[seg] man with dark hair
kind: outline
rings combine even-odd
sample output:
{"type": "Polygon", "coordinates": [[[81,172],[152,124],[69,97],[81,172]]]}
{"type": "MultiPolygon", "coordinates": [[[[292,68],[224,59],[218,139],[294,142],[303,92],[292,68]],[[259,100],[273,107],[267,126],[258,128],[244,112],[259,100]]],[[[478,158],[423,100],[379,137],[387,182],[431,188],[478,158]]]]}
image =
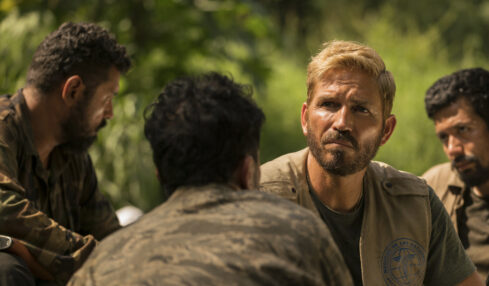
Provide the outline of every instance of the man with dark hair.
{"type": "Polygon", "coordinates": [[[423,180],[411,174],[400,171],[384,163],[372,161],[379,147],[387,142],[396,124],[396,118],[391,112],[396,88],[393,76],[387,69],[381,57],[371,48],[355,42],[333,41],[325,44],[322,50],[309,62],[307,82],[307,100],[303,103],[301,115],[302,130],[307,139],[308,147],[297,152],[284,155],[263,165],[260,186],[263,191],[275,193],[311,210],[327,224],[344,258],[356,285],[482,285],[474,266],[463,250],[443,206],[434,193],[423,180]]]}
{"type": "Polygon", "coordinates": [[[162,188],[170,195],[168,200],[134,224],[110,236],[99,245],[84,265],[73,277],[68,285],[351,285],[351,279],[342,259],[328,231],[321,221],[308,211],[275,196],[252,190],[257,187],[260,175],[258,153],[260,130],[265,116],[251,99],[251,92],[227,77],[214,73],[198,77],[183,78],[168,84],[148,110],[150,114],[146,117],[145,132],[153,150],[153,156],[162,188]]]}
{"type": "Polygon", "coordinates": [[[36,51],[28,71],[26,86],[13,95],[0,96],[0,219],[0,285],[32,285],[43,280],[51,280],[55,283],[64,284],[81,265],[100,239],[120,228],[119,222],[108,200],[99,192],[95,172],[87,149],[96,139],[97,131],[113,116],[112,99],[117,94],[120,74],[126,72],[130,66],[130,61],[124,48],[104,29],[94,24],[82,23],[65,23],[45,38],[36,51]]]}
{"type": "Polygon", "coordinates": [[[443,145],[443,149],[450,162],[435,166],[422,175],[433,188],[444,204],[466,251],[476,266],[478,271],[483,277],[487,277],[489,273],[489,131],[489,72],[481,68],[473,68],[460,70],[450,75],[443,77],[434,83],[426,92],[425,103],[428,116],[434,121],[436,133],[443,145]]]}

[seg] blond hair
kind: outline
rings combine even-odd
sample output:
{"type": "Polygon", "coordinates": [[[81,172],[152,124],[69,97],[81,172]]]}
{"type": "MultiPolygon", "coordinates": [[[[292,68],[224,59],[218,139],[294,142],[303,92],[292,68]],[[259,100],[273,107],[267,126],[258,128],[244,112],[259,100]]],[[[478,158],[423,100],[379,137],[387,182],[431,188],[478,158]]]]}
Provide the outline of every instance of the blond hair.
{"type": "Polygon", "coordinates": [[[323,49],[316,55],[312,59],[308,66],[307,83],[307,102],[309,103],[312,98],[316,84],[322,80],[325,73],[331,69],[342,68],[357,69],[365,72],[373,76],[377,81],[378,88],[382,98],[384,119],[391,113],[396,87],[395,82],[391,72],[387,71],[384,63],[381,57],[371,48],[356,42],[346,41],[335,41],[323,43],[323,49]]]}

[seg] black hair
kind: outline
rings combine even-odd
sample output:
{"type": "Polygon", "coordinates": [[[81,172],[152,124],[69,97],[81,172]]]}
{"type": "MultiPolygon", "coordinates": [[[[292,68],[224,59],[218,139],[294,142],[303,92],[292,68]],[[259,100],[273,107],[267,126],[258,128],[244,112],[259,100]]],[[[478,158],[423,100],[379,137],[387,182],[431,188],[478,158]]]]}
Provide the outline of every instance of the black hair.
{"type": "Polygon", "coordinates": [[[73,75],[79,75],[87,86],[88,91],[92,89],[107,79],[110,67],[114,66],[119,72],[124,73],[130,68],[131,62],[126,52],[125,48],[117,43],[114,37],[101,27],[91,23],[74,23],[68,22],[61,25],[58,29],[47,36],[38,47],[31,62],[27,75],[27,84],[35,87],[44,93],[49,93],[55,90],[62,81],[73,75]]]}
{"type": "Polygon", "coordinates": [[[159,173],[160,182],[169,196],[177,187],[189,185],[203,185],[211,183],[229,183],[233,174],[241,161],[248,155],[252,155],[256,160],[258,154],[260,131],[265,118],[264,114],[251,98],[252,92],[251,88],[236,83],[228,77],[214,72],[199,76],[182,78],[169,83],[159,95],[154,103],[147,107],[145,111],[145,135],[149,141],[153,151],[153,159],[159,173]]]}
{"type": "Polygon", "coordinates": [[[453,103],[460,98],[465,98],[467,101],[473,108],[477,115],[483,119],[487,127],[489,127],[489,72],[481,68],[472,68],[470,69],[463,69],[442,78],[437,81],[427,90],[425,100],[425,105],[428,117],[432,119],[437,112],[453,103]]]}

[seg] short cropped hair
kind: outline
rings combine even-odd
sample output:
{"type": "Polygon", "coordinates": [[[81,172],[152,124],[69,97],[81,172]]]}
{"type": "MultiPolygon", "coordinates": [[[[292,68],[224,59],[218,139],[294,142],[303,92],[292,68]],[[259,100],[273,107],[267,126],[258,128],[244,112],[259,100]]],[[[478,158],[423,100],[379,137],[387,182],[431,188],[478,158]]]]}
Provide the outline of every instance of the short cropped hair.
{"type": "Polygon", "coordinates": [[[33,86],[45,94],[55,91],[64,80],[73,75],[79,75],[87,86],[88,90],[93,89],[108,78],[108,72],[111,67],[115,67],[119,72],[124,73],[130,68],[131,62],[124,47],[117,43],[114,37],[101,27],[91,23],[74,23],[68,22],[61,25],[58,29],[47,36],[38,47],[33,56],[27,75],[27,84],[33,86]]]}
{"type": "Polygon", "coordinates": [[[167,195],[171,195],[177,187],[190,185],[196,186],[212,183],[227,183],[231,181],[233,175],[239,164],[248,154],[257,159],[260,131],[265,118],[263,112],[254,102],[251,97],[251,88],[236,83],[228,77],[217,73],[209,73],[201,76],[189,77],[178,79],[168,84],[154,102],[145,109],[145,135],[149,141],[153,151],[153,159],[159,173],[160,182],[167,195]]]}
{"type": "Polygon", "coordinates": [[[333,41],[323,44],[323,49],[316,55],[312,59],[308,66],[307,83],[307,102],[309,103],[312,99],[316,85],[322,80],[326,72],[332,69],[342,68],[355,69],[363,71],[372,76],[376,79],[383,104],[383,110],[384,118],[387,118],[391,112],[396,90],[395,82],[392,73],[386,69],[385,65],[382,59],[375,50],[359,43],[347,41],[333,41]]]}
{"type": "Polygon", "coordinates": [[[438,80],[427,90],[425,98],[425,107],[429,118],[433,119],[436,113],[448,106],[460,98],[464,98],[473,108],[477,115],[481,117],[489,129],[489,73],[487,70],[480,68],[473,68],[469,69],[463,69],[443,77],[438,80]]]}

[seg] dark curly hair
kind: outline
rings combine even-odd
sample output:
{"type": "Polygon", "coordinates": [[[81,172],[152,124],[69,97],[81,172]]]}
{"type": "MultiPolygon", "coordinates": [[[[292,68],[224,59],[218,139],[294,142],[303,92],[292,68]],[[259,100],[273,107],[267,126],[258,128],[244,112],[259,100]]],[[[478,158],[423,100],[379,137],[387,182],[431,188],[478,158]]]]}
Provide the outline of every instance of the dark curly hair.
{"type": "Polygon", "coordinates": [[[471,104],[477,115],[481,117],[485,122],[487,127],[489,127],[489,72],[481,68],[472,68],[470,69],[463,69],[449,75],[441,78],[437,81],[427,90],[425,98],[425,107],[429,118],[433,119],[435,114],[442,109],[448,106],[460,98],[464,98],[471,104]]]}
{"type": "Polygon", "coordinates": [[[61,25],[58,29],[47,36],[38,47],[34,55],[27,74],[27,84],[35,87],[44,93],[49,93],[55,90],[62,81],[75,74],[80,76],[83,80],[88,90],[91,90],[107,79],[109,68],[113,66],[120,72],[124,73],[130,68],[131,62],[126,52],[125,48],[117,43],[114,37],[101,27],[91,23],[74,23],[68,22],[61,25]]]}
{"type": "Polygon", "coordinates": [[[228,77],[213,72],[201,76],[181,78],[169,83],[155,101],[145,109],[145,135],[149,141],[153,151],[153,159],[159,173],[161,183],[168,196],[177,188],[186,185],[202,185],[210,183],[225,183],[229,182],[240,161],[248,154],[257,159],[260,130],[265,118],[263,113],[251,98],[251,88],[236,83],[228,77]]]}

